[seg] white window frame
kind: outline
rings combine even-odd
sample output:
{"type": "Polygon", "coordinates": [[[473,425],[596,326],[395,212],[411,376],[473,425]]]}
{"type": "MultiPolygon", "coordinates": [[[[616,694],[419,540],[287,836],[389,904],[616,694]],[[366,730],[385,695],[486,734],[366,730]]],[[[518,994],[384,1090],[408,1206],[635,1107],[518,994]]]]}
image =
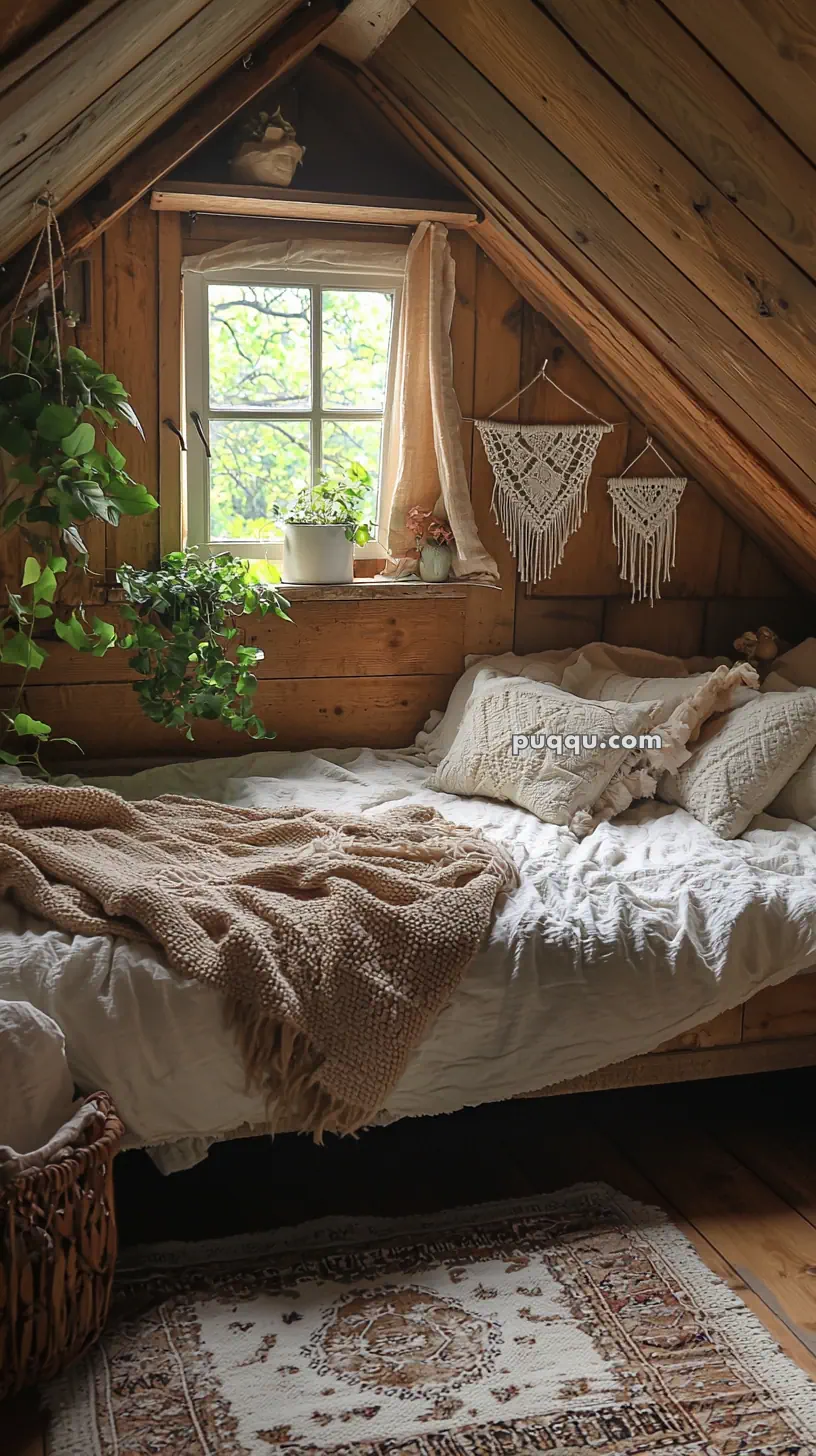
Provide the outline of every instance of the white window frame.
{"type": "MultiPolygon", "coordinates": [[[[228,550],[241,557],[281,561],[283,540],[255,541],[211,541],[209,460],[191,415],[197,411],[208,442],[211,421],[234,418],[274,422],[309,421],[311,425],[311,451],[313,479],[321,465],[323,420],[382,420],[379,482],[388,452],[396,360],[396,342],[402,288],[392,274],[346,274],[341,269],[303,272],[253,269],[249,272],[188,272],[183,279],[185,380],[184,403],[187,448],[185,462],[186,544],[214,554],[228,550]],[[227,409],[211,407],[209,400],[208,284],[311,287],[312,291],[311,329],[312,393],[310,410],[227,409]],[[324,409],[322,405],[322,288],[388,292],[393,296],[387,380],[383,410],[324,409]]],[[[356,556],[370,559],[383,556],[383,549],[376,539],[354,550],[356,556]]],[[[385,523],[378,523],[381,533],[385,523]]]]}

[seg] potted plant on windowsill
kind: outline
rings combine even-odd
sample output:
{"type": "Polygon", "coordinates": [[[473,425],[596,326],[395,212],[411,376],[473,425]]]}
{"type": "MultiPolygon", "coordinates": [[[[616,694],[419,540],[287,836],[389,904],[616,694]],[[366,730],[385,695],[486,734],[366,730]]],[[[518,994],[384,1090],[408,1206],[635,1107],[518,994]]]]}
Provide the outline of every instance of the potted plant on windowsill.
{"type": "Polygon", "coordinates": [[[424,582],[437,583],[447,581],[450,573],[455,542],[454,534],[447,520],[415,505],[410,508],[406,516],[406,527],[415,536],[415,548],[406,554],[406,559],[416,561],[418,574],[424,582]]]}
{"type": "Polygon", "coordinates": [[[284,526],[283,579],[285,583],[301,585],[350,583],[354,579],[354,545],[364,545],[371,539],[374,527],[368,518],[371,501],[371,481],[369,473],[359,462],[353,462],[341,477],[333,477],[321,470],[317,485],[307,484],[300,489],[294,502],[275,509],[274,515],[284,526]]]}

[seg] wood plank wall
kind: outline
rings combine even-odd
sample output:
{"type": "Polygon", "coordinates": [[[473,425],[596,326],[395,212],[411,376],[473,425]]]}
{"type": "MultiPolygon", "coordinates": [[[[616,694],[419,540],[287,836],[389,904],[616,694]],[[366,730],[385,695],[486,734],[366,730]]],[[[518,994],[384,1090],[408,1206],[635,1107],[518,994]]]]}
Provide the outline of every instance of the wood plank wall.
{"type": "MultiPolygon", "coordinates": [[[[464,426],[473,500],[480,531],[500,562],[503,592],[471,598],[467,615],[466,652],[515,649],[518,653],[584,644],[599,639],[683,656],[729,654],[735,635],[766,622],[791,642],[814,630],[814,604],[789,581],[784,572],[696,481],[690,479],[678,512],[677,562],[659,603],[633,603],[618,570],[606,481],[636,455],[646,441],[647,428],[581,358],[544,316],[534,310],[478,247],[473,237],[463,234],[452,240],[457,264],[457,304],[454,327],[455,379],[464,414],[488,413],[533,376],[547,358],[550,377],[589,410],[617,425],[613,434],[603,437],[589,484],[587,515],[566,549],[564,559],[550,579],[527,587],[519,582],[510,552],[489,511],[493,480],[474,426],[464,426]],[[462,341],[473,335],[472,360],[462,341]]],[[[582,414],[549,384],[537,383],[498,418],[567,423],[582,414]]],[[[653,461],[649,470],[660,474],[662,467],[653,461]]]]}
{"type": "MultiPolygon", "coordinates": [[[[551,580],[527,588],[518,583],[514,559],[489,510],[494,482],[473,424],[462,424],[463,442],[479,530],[501,567],[500,591],[474,587],[444,598],[297,602],[292,627],[276,622],[247,631],[266,650],[257,705],[283,748],[356,745],[397,746],[410,741],[432,707],[443,707],[466,654],[576,646],[599,638],[686,656],[728,652],[735,634],[766,622],[791,641],[814,631],[813,605],[696,481],[690,481],[679,510],[677,566],[661,603],[632,605],[617,568],[605,480],[640,450],[647,430],[540,313],[536,313],[466,232],[450,235],[457,268],[457,300],[453,325],[454,379],[464,415],[487,414],[535,374],[546,357],[552,377],[570,394],[618,427],[602,441],[590,483],[588,513],[551,580]]],[[[200,218],[194,227],[139,204],[97,241],[90,259],[88,316],[78,331],[78,343],[125,380],[145,429],[145,441],[123,426],[119,438],[135,477],[157,492],[164,510],[108,529],[94,524],[88,531],[91,575],[72,590],[102,602],[120,560],[148,566],[180,540],[179,448],[161,420],[177,416],[178,272],[182,249],[198,251],[227,240],[235,222],[200,218]]],[[[250,747],[218,724],[202,724],[194,744],[145,720],[138,707],[124,653],[100,659],[81,657],[58,643],[28,692],[29,710],[82,744],[89,758],[171,757],[192,752],[235,753],[250,747]]],[[[581,414],[550,386],[538,384],[503,414],[507,418],[564,421],[581,414]]],[[[1,563],[5,575],[16,565],[8,556],[1,563]]]]}

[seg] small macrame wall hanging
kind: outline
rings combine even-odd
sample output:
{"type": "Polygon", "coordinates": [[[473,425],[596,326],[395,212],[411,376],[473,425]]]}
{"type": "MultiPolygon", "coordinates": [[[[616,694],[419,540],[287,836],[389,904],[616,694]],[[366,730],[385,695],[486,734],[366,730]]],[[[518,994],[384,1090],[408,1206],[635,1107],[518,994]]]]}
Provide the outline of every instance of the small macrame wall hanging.
{"type": "Polygon", "coordinates": [[[620,476],[608,479],[608,491],[613,505],[613,541],[617,548],[621,577],[632,585],[632,601],[649,598],[651,604],[660,597],[660,584],[668,581],[675,562],[677,509],[687,483],[687,478],[671,474],[662,477],[632,476],[628,473],[647,451],[651,450],[667,469],[672,470],[648,436],[646,445],[620,476]]]}
{"type": "Polygon", "coordinates": [[[548,578],[563,558],[566,543],[578,527],[586,510],[588,482],[600,441],[614,426],[594,416],[592,422],[572,424],[526,424],[496,421],[494,416],[543,378],[583,411],[584,407],[547,376],[547,360],[532,380],[485,419],[475,420],[494,476],[492,509],[517,559],[520,579],[528,584],[548,578]]]}

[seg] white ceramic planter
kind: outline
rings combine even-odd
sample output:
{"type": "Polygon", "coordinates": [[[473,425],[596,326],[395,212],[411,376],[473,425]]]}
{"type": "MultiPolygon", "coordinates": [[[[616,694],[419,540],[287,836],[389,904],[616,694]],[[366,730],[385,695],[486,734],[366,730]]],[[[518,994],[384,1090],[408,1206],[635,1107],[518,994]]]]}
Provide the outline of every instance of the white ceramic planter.
{"type": "Polygon", "coordinates": [[[283,572],[283,583],[300,585],[349,583],[353,581],[353,542],[348,540],[343,526],[318,524],[288,524],[284,525],[283,572]]]}
{"type": "Polygon", "coordinates": [[[452,554],[450,548],[443,543],[427,542],[421,550],[419,564],[419,575],[424,582],[437,583],[446,581],[449,576],[452,560],[452,554]]]}

